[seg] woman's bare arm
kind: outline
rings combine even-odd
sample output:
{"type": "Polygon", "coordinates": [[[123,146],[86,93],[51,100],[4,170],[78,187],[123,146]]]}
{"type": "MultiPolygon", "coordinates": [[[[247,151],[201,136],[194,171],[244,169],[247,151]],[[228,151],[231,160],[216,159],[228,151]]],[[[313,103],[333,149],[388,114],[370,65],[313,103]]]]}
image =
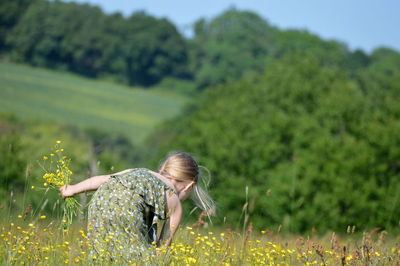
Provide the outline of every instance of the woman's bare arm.
{"type": "Polygon", "coordinates": [[[170,245],[172,241],[173,236],[177,230],[179,226],[182,216],[182,208],[181,203],[177,195],[175,193],[170,196],[167,196],[167,199],[168,211],[170,215],[169,226],[170,226],[169,231],[169,236],[165,244],[166,247],[170,245]]]}
{"type": "Polygon", "coordinates": [[[82,192],[94,190],[96,190],[113,175],[123,174],[131,170],[132,169],[127,169],[125,170],[117,173],[106,175],[93,176],[81,182],[74,185],[66,185],[61,187],[60,190],[61,194],[63,198],[73,196],[82,192]]]}

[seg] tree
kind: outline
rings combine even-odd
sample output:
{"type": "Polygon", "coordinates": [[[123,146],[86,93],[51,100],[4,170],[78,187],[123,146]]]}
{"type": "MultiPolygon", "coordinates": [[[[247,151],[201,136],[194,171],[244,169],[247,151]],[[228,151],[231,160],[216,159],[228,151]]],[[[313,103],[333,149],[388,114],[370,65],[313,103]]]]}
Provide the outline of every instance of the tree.
{"type": "Polygon", "coordinates": [[[191,51],[192,69],[199,87],[203,88],[232,80],[236,80],[243,76],[250,75],[261,72],[264,68],[266,57],[269,51],[269,44],[273,41],[275,29],[269,26],[267,22],[254,13],[247,11],[239,11],[232,9],[225,12],[208,23],[203,18],[195,23],[195,35],[191,43],[191,51]]]}
{"type": "Polygon", "coordinates": [[[7,35],[18,21],[22,15],[31,3],[33,1],[25,0],[4,0],[0,2],[0,51],[9,48],[6,44],[6,37],[7,35]]]}
{"type": "Polygon", "coordinates": [[[75,3],[64,3],[59,1],[53,2],[40,1],[36,4],[30,6],[9,37],[9,42],[14,49],[14,54],[31,63],[38,66],[65,69],[89,76],[95,77],[102,69],[101,61],[102,57],[102,50],[106,45],[107,36],[103,35],[104,15],[99,8],[87,5],[79,5],[75,3]]]}
{"type": "Polygon", "coordinates": [[[277,32],[276,40],[277,40],[271,52],[273,58],[280,58],[297,53],[300,51],[308,52],[319,58],[321,63],[330,66],[336,66],[345,67],[347,63],[349,52],[345,44],[333,40],[329,41],[323,40],[317,36],[306,31],[298,30],[283,30],[277,32]]]}
{"type": "Polygon", "coordinates": [[[180,77],[184,77],[186,73],[185,67],[187,63],[187,56],[186,45],[183,38],[177,31],[174,25],[165,19],[157,19],[148,15],[143,12],[138,12],[129,17],[124,28],[123,49],[126,67],[126,71],[130,85],[138,85],[147,86],[152,85],[160,81],[164,76],[180,77]]]}
{"type": "Polygon", "coordinates": [[[100,8],[86,4],[66,3],[59,1],[52,2],[40,1],[36,4],[31,5],[14,28],[8,39],[9,44],[13,47],[13,59],[19,61],[25,61],[37,66],[69,70],[90,77],[97,77],[103,75],[113,75],[121,82],[128,81],[129,85],[151,86],[167,76],[172,77],[184,78],[188,77],[187,64],[187,50],[186,43],[183,38],[172,23],[165,19],[157,19],[142,12],[134,14],[129,19],[124,19],[120,13],[105,15],[100,8]]]}

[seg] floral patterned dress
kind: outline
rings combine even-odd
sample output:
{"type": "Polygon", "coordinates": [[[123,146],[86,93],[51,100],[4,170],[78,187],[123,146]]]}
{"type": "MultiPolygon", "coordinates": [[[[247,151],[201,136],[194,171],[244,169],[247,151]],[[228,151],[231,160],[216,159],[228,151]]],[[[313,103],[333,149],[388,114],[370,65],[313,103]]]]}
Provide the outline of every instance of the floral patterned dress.
{"type": "Polygon", "coordinates": [[[88,236],[91,244],[90,257],[97,260],[108,259],[128,263],[139,262],[154,253],[153,245],[161,239],[162,230],[157,230],[163,220],[167,219],[166,191],[171,189],[158,178],[150,173],[148,169],[142,168],[137,168],[123,174],[112,176],[104,183],[100,186],[93,196],[89,205],[88,216],[88,236]]]}

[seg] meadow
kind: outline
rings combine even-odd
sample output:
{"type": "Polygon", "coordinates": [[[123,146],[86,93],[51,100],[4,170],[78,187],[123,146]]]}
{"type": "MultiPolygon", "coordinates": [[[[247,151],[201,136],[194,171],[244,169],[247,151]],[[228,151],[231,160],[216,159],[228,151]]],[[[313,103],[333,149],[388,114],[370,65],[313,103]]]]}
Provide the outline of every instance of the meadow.
{"type": "Polygon", "coordinates": [[[94,128],[109,133],[115,133],[123,135],[135,143],[139,143],[150,132],[156,124],[179,113],[182,107],[188,99],[181,95],[158,90],[148,90],[137,88],[133,88],[105,81],[92,80],[71,74],[36,68],[28,66],[9,63],[0,63],[0,110],[16,114],[19,118],[47,121],[76,126],[82,129],[94,128]]]}
{"type": "MultiPolygon", "coordinates": [[[[358,232],[355,227],[349,227],[344,232],[327,232],[320,236],[315,230],[310,234],[285,234],[281,232],[282,226],[271,228],[255,229],[251,221],[253,217],[247,213],[248,202],[242,207],[246,218],[243,222],[242,230],[232,228],[229,221],[219,226],[213,226],[209,224],[203,211],[198,218],[196,223],[192,223],[185,217],[170,247],[156,247],[155,243],[149,246],[149,253],[142,257],[140,261],[127,261],[117,257],[111,258],[107,250],[101,250],[101,254],[93,255],[89,253],[91,243],[87,233],[94,229],[87,221],[87,204],[82,205],[72,224],[67,223],[63,200],[48,197],[49,190],[58,191],[59,187],[70,181],[69,158],[63,155],[64,149],[60,146],[62,141],[57,141],[54,153],[44,156],[40,164],[45,172],[42,179],[43,185],[34,186],[29,183],[28,172],[23,196],[17,196],[12,192],[8,194],[6,201],[0,204],[0,265],[87,265],[93,263],[97,265],[289,265],[398,265],[400,261],[400,237],[377,228],[369,232],[358,232]],[[25,195],[34,194],[41,198],[39,205],[33,206],[25,200],[25,195]],[[12,209],[12,203],[23,200],[23,210],[12,209]],[[46,205],[52,207],[50,212],[45,210],[46,205]]],[[[116,236],[110,232],[103,241],[108,242],[116,236]]],[[[117,246],[111,248],[123,250],[125,246],[117,246]]]]}
{"type": "MultiPolygon", "coordinates": [[[[347,235],[328,234],[324,237],[312,236],[283,236],[276,232],[266,229],[259,232],[253,231],[251,224],[247,227],[246,231],[241,233],[233,231],[228,228],[212,230],[199,223],[179,228],[174,241],[169,248],[159,247],[149,247],[149,255],[144,257],[141,261],[122,261],[115,257],[112,262],[106,250],[98,257],[89,255],[90,243],[87,234],[87,230],[91,230],[90,223],[86,229],[85,221],[77,222],[67,230],[60,227],[57,220],[41,215],[36,215],[33,220],[29,213],[22,213],[3,222],[0,232],[0,264],[5,265],[86,265],[91,262],[97,265],[140,265],[144,264],[157,265],[400,265],[400,243],[398,239],[389,238],[385,231],[381,232],[374,231],[367,233],[354,235],[350,228],[347,235]]],[[[105,240],[112,239],[114,235],[109,235],[105,240]]],[[[124,249],[120,246],[115,248],[124,249]]]]}

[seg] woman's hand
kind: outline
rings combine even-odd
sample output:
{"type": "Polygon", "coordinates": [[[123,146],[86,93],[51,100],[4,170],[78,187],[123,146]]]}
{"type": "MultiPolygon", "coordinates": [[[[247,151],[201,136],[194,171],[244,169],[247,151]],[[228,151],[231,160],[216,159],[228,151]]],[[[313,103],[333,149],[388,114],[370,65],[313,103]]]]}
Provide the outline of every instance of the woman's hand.
{"type": "Polygon", "coordinates": [[[60,188],[60,191],[63,198],[70,197],[74,196],[75,194],[73,187],[73,185],[65,185],[60,188]]]}

